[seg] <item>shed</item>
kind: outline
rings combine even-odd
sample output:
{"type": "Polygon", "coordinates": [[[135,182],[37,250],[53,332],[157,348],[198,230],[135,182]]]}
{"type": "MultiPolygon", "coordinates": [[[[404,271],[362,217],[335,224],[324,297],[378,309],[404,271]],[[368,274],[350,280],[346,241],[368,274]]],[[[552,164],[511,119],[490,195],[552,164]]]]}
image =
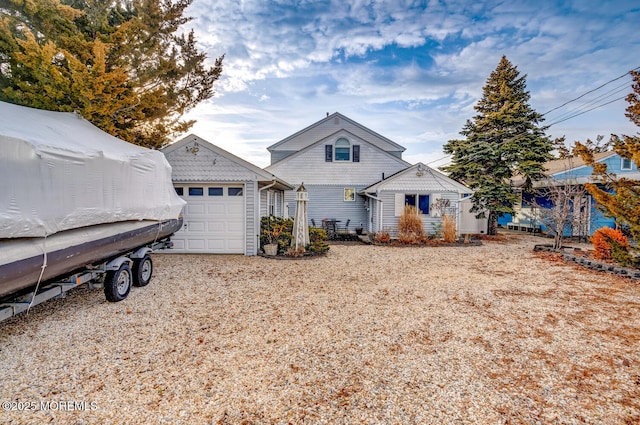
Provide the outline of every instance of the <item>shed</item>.
{"type": "Polygon", "coordinates": [[[284,210],[284,191],[294,188],[265,170],[242,159],[195,135],[189,135],[184,138],[162,149],[172,169],[172,179],[176,191],[187,203],[183,213],[184,225],[172,238],[174,245],[172,252],[181,253],[199,253],[256,255],[259,247],[260,217],[267,215],[281,216],[284,210]]]}

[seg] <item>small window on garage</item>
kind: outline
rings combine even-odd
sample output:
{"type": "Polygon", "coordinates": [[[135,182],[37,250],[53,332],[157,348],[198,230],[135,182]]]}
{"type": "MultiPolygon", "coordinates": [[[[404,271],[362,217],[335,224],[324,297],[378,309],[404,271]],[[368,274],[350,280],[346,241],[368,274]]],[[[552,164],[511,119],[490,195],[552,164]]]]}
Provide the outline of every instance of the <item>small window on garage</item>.
{"type": "Polygon", "coordinates": [[[211,187],[209,188],[208,189],[208,195],[211,196],[223,196],[224,192],[222,187],[211,187]]]}
{"type": "Polygon", "coordinates": [[[176,190],[177,195],[182,196],[183,196],[184,192],[184,189],[181,187],[175,187],[175,192],[176,190]]]}
{"type": "Polygon", "coordinates": [[[228,188],[228,196],[243,196],[243,188],[228,188]]]}
{"type": "Polygon", "coordinates": [[[189,191],[188,192],[189,196],[204,196],[204,188],[202,187],[189,187],[189,191]]]}

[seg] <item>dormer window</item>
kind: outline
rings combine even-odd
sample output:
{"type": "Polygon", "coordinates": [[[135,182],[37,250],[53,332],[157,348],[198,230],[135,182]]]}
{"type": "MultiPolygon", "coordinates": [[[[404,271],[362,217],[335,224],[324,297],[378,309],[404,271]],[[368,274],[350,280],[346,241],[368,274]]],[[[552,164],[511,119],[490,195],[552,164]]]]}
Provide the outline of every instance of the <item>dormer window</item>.
{"type": "Polygon", "coordinates": [[[621,170],[632,170],[632,160],[628,158],[622,158],[621,161],[621,170]]]}
{"type": "Polygon", "coordinates": [[[336,141],[334,149],[335,149],[335,156],[334,154],[335,161],[350,161],[351,159],[350,154],[351,150],[350,148],[350,144],[348,140],[344,138],[341,138],[336,141]]]}

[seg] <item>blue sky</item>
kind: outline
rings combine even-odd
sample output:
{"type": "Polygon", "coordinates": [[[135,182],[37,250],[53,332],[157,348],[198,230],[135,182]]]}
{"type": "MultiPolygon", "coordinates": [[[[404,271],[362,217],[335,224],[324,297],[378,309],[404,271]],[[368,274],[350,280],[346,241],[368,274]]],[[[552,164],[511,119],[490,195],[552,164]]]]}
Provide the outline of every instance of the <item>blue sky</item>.
{"type": "MultiPolygon", "coordinates": [[[[640,66],[640,2],[636,0],[597,1],[581,0],[572,1],[522,0],[488,1],[322,0],[194,0],[186,14],[195,18],[185,27],[194,29],[200,48],[206,51],[211,61],[225,53],[223,76],[217,81],[215,97],[194,109],[187,117],[199,120],[191,132],[263,168],[270,163],[266,147],[325,117],[327,113],[338,112],[406,147],[404,159],[412,163],[420,161],[435,167],[446,163],[441,145],[458,136],[466,120],[472,118],[486,80],[504,54],[527,79],[531,107],[542,114],[640,66]]],[[[634,134],[639,131],[624,115],[627,103],[622,99],[601,107],[602,103],[622,97],[630,91],[631,76],[626,76],[546,116],[547,134],[553,138],[565,135],[569,142],[613,133],[634,134]],[[561,118],[596,106],[594,110],[560,123],[561,118]]]]}

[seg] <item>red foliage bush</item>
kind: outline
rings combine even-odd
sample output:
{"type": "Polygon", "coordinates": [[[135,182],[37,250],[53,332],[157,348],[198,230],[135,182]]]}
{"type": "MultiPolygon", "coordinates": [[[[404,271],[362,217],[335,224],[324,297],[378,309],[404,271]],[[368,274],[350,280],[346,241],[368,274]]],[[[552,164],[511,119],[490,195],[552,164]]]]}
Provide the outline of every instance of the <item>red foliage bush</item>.
{"type": "Polygon", "coordinates": [[[628,238],[619,230],[606,227],[595,230],[592,240],[594,248],[594,258],[604,260],[610,261],[614,259],[616,249],[624,252],[628,252],[629,248],[629,243],[628,238]]]}

